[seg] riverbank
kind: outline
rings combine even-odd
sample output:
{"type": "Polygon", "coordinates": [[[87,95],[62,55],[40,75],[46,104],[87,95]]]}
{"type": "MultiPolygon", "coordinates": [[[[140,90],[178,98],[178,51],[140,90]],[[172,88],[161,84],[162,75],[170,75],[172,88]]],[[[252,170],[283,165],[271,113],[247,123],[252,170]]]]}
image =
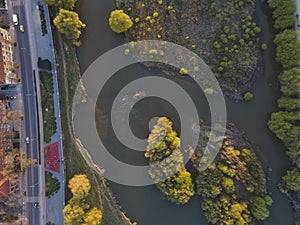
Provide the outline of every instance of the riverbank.
{"type": "MultiPolygon", "coordinates": [[[[120,206],[118,205],[109,188],[106,181],[101,174],[100,174],[87,163],[79,150],[73,135],[72,130],[71,118],[72,112],[72,102],[74,93],[81,76],[77,59],[75,48],[72,43],[62,38],[58,33],[56,29],[53,29],[54,41],[56,54],[59,85],[61,96],[60,100],[61,106],[61,111],[66,113],[61,114],[62,120],[63,139],[65,162],[65,183],[68,183],[71,178],[76,174],[86,174],[90,181],[91,185],[91,189],[90,194],[87,200],[90,204],[92,208],[94,206],[101,209],[103,215],[102,224],[107,225],[115,224],[122,225],[129,225],[131,224],[129,220],[121,210],[120,206]]],[[[70,192],[66,187],[66,197],[65,202],[67,202],[71,196],[70,192]]]]}
{"type": "MultiPolygon", "coordinates": [[[[263,66],[261,48],[261,43],[259,39],[260,28],[253,19],[255,5],[255,1],[251,0],[233,1],[223,3],[223,1],[203,1],[199,2],[194,0],[178,1],[151,1],[147,0],[141,1],[123,0],[118,2],[118,7],[124,10],[131,18],[134,22],[133,27],[126,32],[127,41],[148,40],[163,40],[173,42],[183,46],[198,54],[210,67],[216,76],[220,84],[225,95],[236,100],[242,100],[245,93],[251,91],[252,86],[256,78],[262,74],[263,66]]],[[[179,75],[175,71],[173,76],[179,75]]]]}

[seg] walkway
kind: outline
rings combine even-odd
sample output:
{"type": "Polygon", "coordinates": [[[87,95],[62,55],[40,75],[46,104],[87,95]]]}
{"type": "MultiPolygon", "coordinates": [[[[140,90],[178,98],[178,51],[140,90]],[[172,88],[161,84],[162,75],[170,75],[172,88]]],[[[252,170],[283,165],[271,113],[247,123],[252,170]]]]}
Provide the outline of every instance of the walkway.
{"type": "MultiPolygon", "coordinates": [[[[46,198],[46,222],[50,221],[57,225],[63,225],[63,215],[62,211],[64,207],[64,170],[63,159],[62,136],[60,114],[59,97],[57,76],[55,55],[53,46],[52,33],[50,23],[50,19],[47,5],[45,4],[43,0],[31,0],[31,15],[33,24],[34,36],[36,46],[37,56],[42,59],[47,59],[51,62],[52,68],[51,72],[53,75],[54,101],[56,121],[57,133],[51,137],[51,142],[46,144],[58,143],[59,157],[60,166],[61,170],[58,172],[51,171],[55,177],[59,179],[60,183],[60,187],[59,191],[50,198],[46,198]],[[42,35],[41,22],[40,18],[39,3],[44,9],[45,18],[46,20],[47,34],[42,35]]],[[[25,31],[26,33],[26,26],[25,31]]]]}

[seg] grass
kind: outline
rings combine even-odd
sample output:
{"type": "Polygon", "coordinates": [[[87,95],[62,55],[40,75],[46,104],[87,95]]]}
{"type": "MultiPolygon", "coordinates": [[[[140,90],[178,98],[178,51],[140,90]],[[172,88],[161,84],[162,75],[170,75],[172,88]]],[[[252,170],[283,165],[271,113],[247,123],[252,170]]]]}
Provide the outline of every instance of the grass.
{"type": "Polygon", "coordinates": [[[60,187],[60,183],[59,183],[58,179],[52,176],[52,173],[51,173],[47,171],[45,173],[45,191],[46,197],[50,197],[51,196],[58,191],[60,187]]]}
{"type": "Polygon", "coordinates": [[[52,74],[47,72],[41,71],[39,74],[40,80],[41,98],[42,104],[43,124],[44,138],[44,142],[47,143],[51,141],[51,136],[56,133],[56,121],[54,108],[53,89],[53,81],[52,74]]]}

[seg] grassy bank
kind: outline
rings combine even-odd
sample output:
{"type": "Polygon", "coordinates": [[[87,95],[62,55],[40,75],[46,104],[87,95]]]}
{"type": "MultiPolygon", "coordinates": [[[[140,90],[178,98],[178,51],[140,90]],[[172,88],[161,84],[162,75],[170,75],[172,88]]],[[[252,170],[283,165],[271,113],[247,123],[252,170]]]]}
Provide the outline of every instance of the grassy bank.
{"type": "Polygon", "coordinates": [[[56,121],[54,108],[53,89],[53,82],[52,73],[42,71],[40,72],[39,73],[40,81],[41,99],[42,103],[43,119],[44,141],[46,143],[50,142],[51,140],[51,136],[56,133],[56,121]]]}
{"type": "MultiPolygon", "coordinates": [[[[125,217],[107,185],[106,180],[88,164],[77,147],[72,131],[71,118],[72,103],[73,97],[77,84],[80,79],[80,73],[76,55],[75,47],[69,42],[65,40],[54,31],[54,40],[58,40],[55,45],[57,61],[59,64],[57,68],[58,72],[59,87],[61,99],[60,97],[61,112],[66,112],[61,115],[62,122],[63,138],[63,144],[65,163],[65,184],[76,174],[86,174],[91,184],[91,190],[87,200],[92,207],[94,206],[100,208],[103,214],[103,218],[101,224],[106,225],[128,225],[130,224],[129,220],[125,217]]],[[[66,188],[66,202],[70,199],[71,194],[68,188],[66,188]]]]}

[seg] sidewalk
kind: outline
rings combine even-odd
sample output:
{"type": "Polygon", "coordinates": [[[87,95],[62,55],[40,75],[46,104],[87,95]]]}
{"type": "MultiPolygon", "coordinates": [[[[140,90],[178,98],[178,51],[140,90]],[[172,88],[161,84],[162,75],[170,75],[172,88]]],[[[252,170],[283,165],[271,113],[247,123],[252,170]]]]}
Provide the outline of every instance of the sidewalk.
{"type": "Polygon", "coordinates": [[[46,222],[50,221],[57,225],[63,225],[63,215],[62,211],[64,207],[64,172],[63,157],[62,140],[62,136],[60,114],[59,97],[57,75],[56,66],[56,62],[55,58],[53,45],[52,34],[48,9],[47,5],[45,4],[43,0],[31,0],[31,17],[32,17],[35,42],[37,54],[37,58],[46,59],[50,61],[52,66],[52,70],[50,71],[53,75],[54,101],[56,121],[57,132],[51,138],[51,142],[46,144],[57,142],[59,143],[59,148],[60,166],[61,168],[60,173],[50,171],[54,176],[59,179],[60,183],[60,187],[59,191],[50,198],[46,198],[46,222]],[[47,34],[42,35],[40,15],[38,4],[41,4],[44,8],[47,30],[47,34]]]}

